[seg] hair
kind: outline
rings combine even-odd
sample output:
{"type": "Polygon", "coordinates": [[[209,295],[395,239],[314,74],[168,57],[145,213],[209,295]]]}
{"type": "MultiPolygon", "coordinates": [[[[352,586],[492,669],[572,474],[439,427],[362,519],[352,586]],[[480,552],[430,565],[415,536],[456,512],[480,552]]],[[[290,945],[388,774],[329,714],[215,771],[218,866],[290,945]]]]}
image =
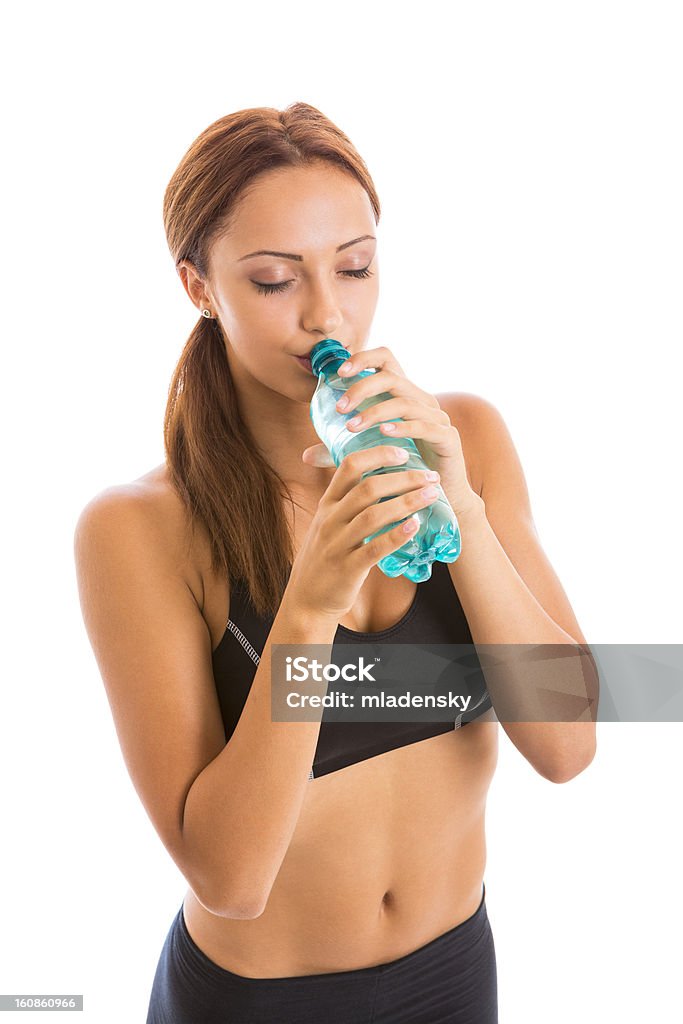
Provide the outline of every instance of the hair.
{"type": "MultiPolygon", "coordinates": [[[[240,412],[226,352],[226,340],[218,319],[200,316],[185,345],[172,376],[164,418],[164,445],[171,482],[188,511],[192,532],[198,520],[204,525],[210,541],[212,571],[226,575],[230,587],[243,580],[258,615],[276,615],[294,554],[293,538],[282,506],[285,495],[294,504],[289,488],[260,452],[240,412]]],[[[348,138],[315,107],[297,101],[282,111],[272,108],[249,108],[217,119],[192,142],[166,186],[163,203],[163,218],[168,245],[176,266],[188,260],[204,280],[208,279],[210,244],[230,227],[239,205],[259,175],[271,169],[329,163],[353,176],[367,192],[378,224],[380,203],[368,169],[348,138]]]]}

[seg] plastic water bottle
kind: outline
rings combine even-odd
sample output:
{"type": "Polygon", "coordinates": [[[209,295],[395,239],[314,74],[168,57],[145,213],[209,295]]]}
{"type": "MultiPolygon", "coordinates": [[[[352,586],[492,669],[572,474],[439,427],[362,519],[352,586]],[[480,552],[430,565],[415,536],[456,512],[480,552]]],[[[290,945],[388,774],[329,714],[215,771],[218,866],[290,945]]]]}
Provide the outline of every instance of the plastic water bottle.
{"type": "MultiPolygon", "coordinates": [[[[409,456],[407,462],[395,467],[382,467],[367,472],[364,476],[405,471],[409,469],[428,470],[412,438],[406,437],[392,438],[381,433],[379,423],[355,433],[346,429],[346,422],[357,413],[393,397],[388,393],[370,396],[355,409],[342,413],[336,409],[336,403],[344,392],[356,381],[371,374],[368,369],[350,377],[339,378],[337,370],[351,356],[338,340],[327,338],[316,344],[311,353],[311,368],[318,381],[310,406],[310,416],[317,434],[328,449],[336,467],[351,452],[387,444],[404,448],[409,456]]],[[[433,561],[454,562],[461,552],[461,538],[456,516],[442,489],[437,483],[439,494],[432,504],[411,514],[418,521],[418,530],[405,544],[376,563],[383,573],[391,578],[403,575],[417,583],[430,579],[433,561]]],[[[396,526],[398,521],[385,526],[365,539],[364,544],[396,526]]],[[[379,498],[379,502],[388,500],[395,495],[379,498]]],[[[404,422],[400,417],[395,422],[404,422]]]]}

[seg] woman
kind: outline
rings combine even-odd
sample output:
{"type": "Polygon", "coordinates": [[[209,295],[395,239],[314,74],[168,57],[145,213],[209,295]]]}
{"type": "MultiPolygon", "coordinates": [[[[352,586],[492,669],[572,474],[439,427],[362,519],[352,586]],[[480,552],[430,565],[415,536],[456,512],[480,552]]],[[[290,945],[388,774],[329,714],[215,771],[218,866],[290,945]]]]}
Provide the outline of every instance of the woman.
{"type": "MultiPolygon", "coordinates": [[[[409,380],[388,347],[367,347],[378,291],[376,227],[381,207],[367,169],[348,139],[314,107],[298,102],[285,110],[247,109],[215,121],[190,147],[168,185],[163,208],[167,238],[181,281],[200,314],[172,380],[165,421],[166,462],[130,484],[97,494],[82,513],[76,531],[76,557],[84,618],[104,680],[129,773],[157,832],[190,886],[166,937],[152,988],[147,1024],[210,1022],[496,1022],[496,962],[484,891],[486,795],[497,760],[497,723],[487,699],[468,718],[398,729],[392,724],[271,721],[270,662],[272,644],[401,642],[584,643],[570,606],[535,537],[522,472],[504,423],[491,404],[469,394],[431,395],[409,380]],[[394,396],[369,409],[358,429],[400,417],[404,420],[382,446],[349,455],[336,469],[313,431],[308,409],[316,381],[305,358],[317,342],[332,336],[351,352],[351,374],[377,369],[350,389],[350,409],[377,392],[394,396]],[[375,563],[405,543],[402,521],[434,501],[421,472],[362,475],[394,461],[391,437],[413,437],[457,514],[464,548],[455,564],[434,563],[431,579],[419,584],[385,577],[375,563]],[[393,521],[400,524],[365,545],[363,539],[393,521]]],[[[581,771],[593,756],[593,727],[504,723],[507,733],[530,763],[549,780],[564,781],[581,771]]]]}

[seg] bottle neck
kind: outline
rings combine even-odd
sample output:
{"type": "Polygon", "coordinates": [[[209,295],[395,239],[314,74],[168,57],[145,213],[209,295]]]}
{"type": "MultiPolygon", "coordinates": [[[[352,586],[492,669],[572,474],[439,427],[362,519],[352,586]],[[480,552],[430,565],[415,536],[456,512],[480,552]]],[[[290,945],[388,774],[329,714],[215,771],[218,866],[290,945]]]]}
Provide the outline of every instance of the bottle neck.
{"type": "Polygon", "coordinates": [[[327,338],[315,345],[311,352],[312,367],[318,378],[322,375],[327,379],[336,374],[341,364],[350,358],[348,350],[336,339],[327,338]]]}
{"type": "Polygon", "coordinates": [[[324,376],[325,380],[329,382],[332,377],[338,377],[338,368],[344,363],[348,357],[335,355],[328,358],[318,370],[318,374],[324,376]]]}

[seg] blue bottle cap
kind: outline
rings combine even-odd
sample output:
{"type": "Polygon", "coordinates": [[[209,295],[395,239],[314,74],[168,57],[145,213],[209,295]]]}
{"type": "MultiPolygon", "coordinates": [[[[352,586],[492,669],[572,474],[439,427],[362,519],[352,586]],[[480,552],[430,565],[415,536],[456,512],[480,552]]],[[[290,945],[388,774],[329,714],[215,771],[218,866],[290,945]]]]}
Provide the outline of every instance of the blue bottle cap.
{"type": "Polygon", "coordinates": [[[329,338],[321,341],[315,345],[310,354],[312,371],[317,377],[326,365],[335,362],[339,365],[350,358],[350,353],[339,341],[329,338]]]}

